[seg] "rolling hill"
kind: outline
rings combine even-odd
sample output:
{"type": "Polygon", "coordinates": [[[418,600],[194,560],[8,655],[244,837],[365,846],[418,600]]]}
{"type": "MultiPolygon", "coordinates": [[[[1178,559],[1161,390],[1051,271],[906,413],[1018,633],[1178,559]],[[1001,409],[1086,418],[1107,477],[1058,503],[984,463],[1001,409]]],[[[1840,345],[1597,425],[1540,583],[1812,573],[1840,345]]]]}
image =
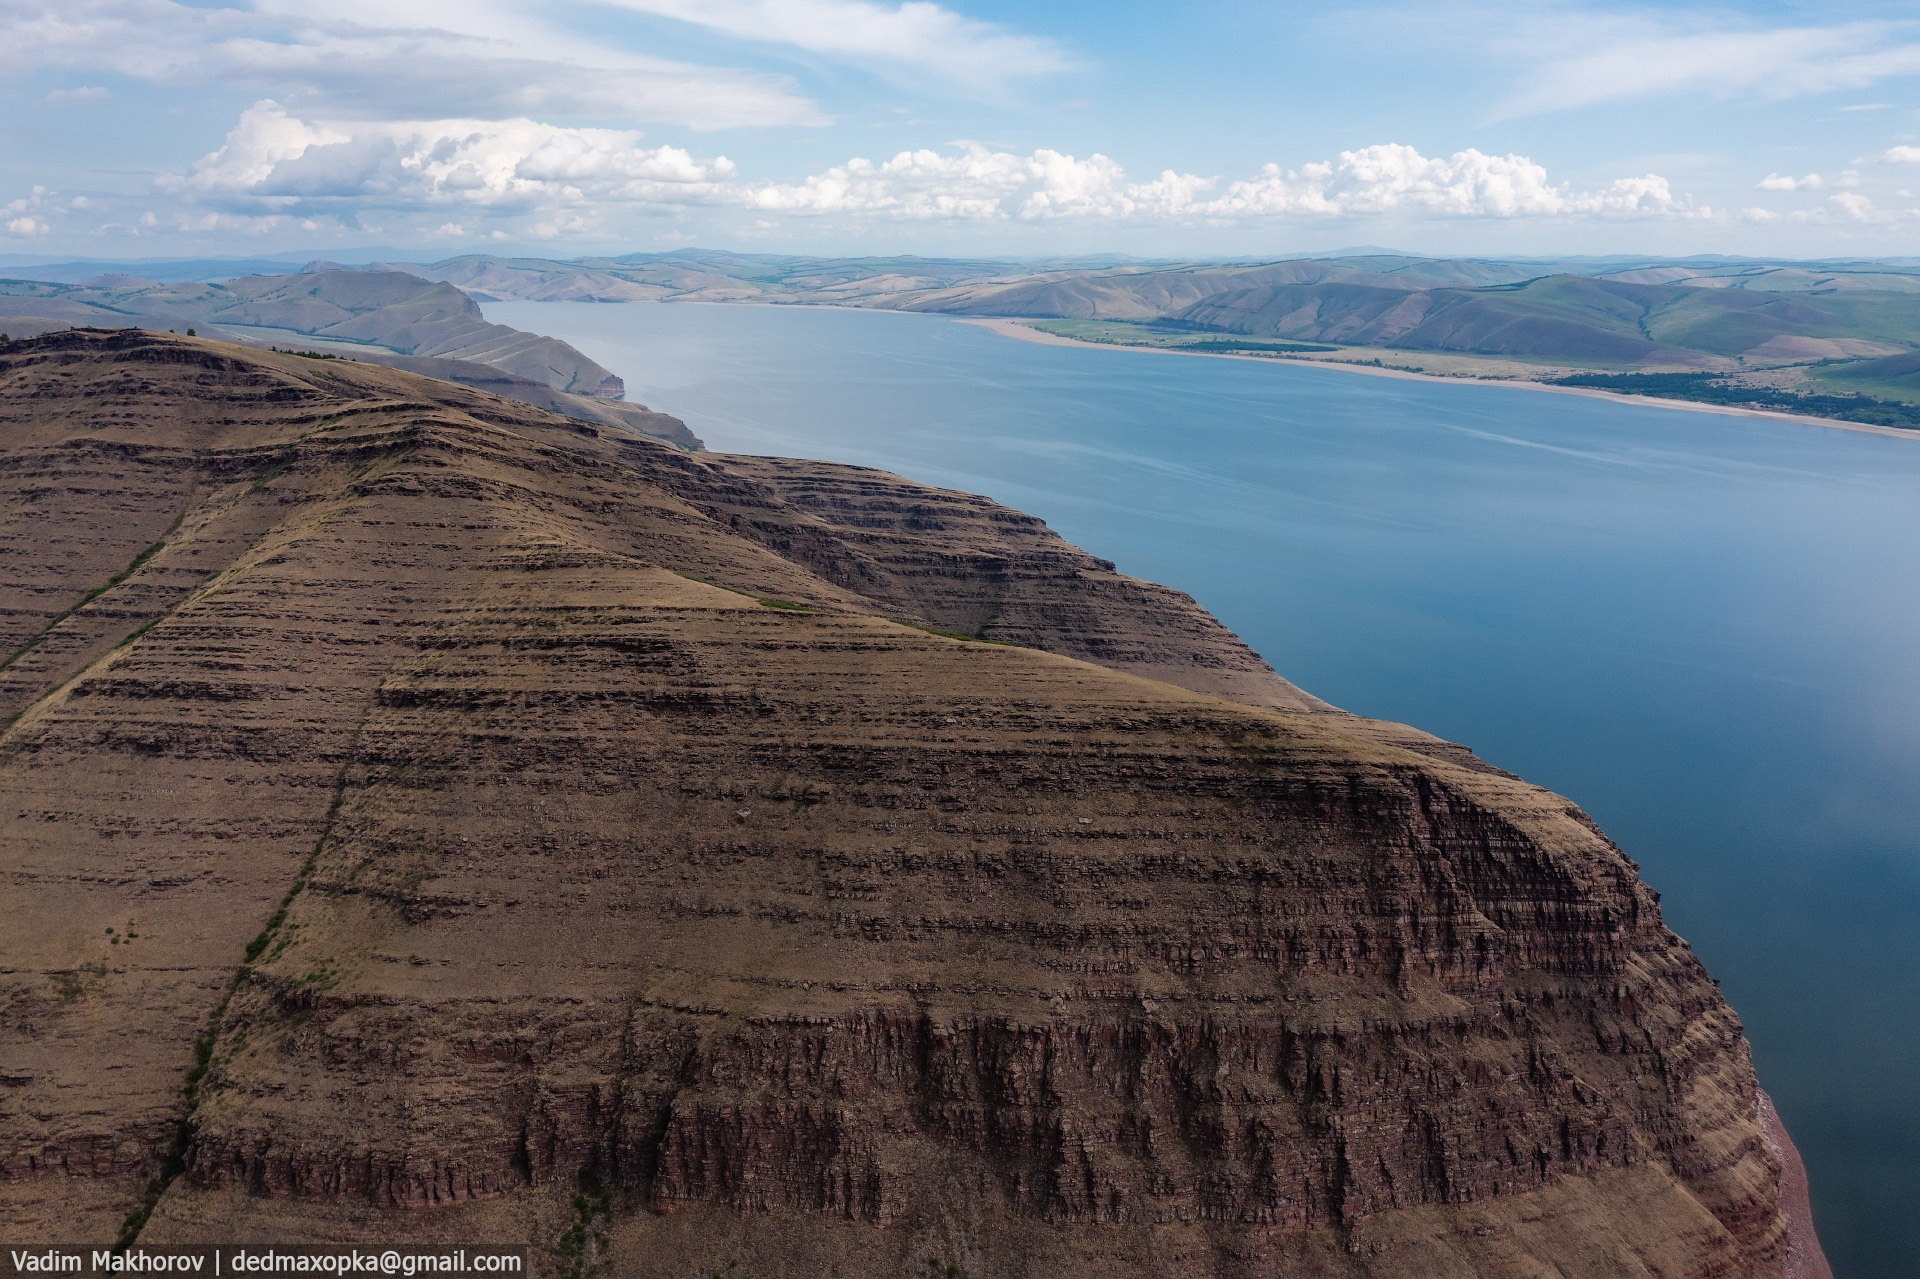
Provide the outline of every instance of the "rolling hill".
{"type": "Polygon", "coordinates": [[[0,279],[0,331],[19,338],[66,327],[178,329],[200,328],[253,344],[319,347],[313,354],[345,357],[404,368],[477,387],[579,419],[617,427],[697,449],[700,441],[677,419],[625,402],[622,380],[566,343],[486,321],[474,301],[456,288],[401,272],[319,269],[293,275],[245,276],[223,283],[192,281],[156,283],[131,277],[106,276],[78,285],[0,279]]]}

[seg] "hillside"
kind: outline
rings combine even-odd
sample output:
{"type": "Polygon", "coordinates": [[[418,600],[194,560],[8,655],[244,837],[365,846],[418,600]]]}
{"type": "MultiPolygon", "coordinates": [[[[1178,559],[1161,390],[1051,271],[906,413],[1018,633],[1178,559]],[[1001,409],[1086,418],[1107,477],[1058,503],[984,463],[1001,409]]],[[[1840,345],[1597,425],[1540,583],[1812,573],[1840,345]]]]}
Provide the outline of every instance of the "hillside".
{"type": "Polygon", "coordinates": [[[1883,355],[1920,346],[1920,296],[1911,291],[1837,290],[1820,293],[1629,282],[1614,278],[1560,274],[1474,287],[1408,287],[1417,277],[1360,272],[1314,279],[1257,281],[1263,275],[1312,276],[1300,263],[1286,270],[1155,274],[1142,277],[1101,277],[953,289],[886,303],[908,309],[958,314],[1120,320],[1215,333],[1332,343],[1361,348],[1506,357],[1563,367],[1736,369],[1743,363],[1776,367],[1835,357],[1883,355]],[[1196,278],[1220,286],[1194,297],[1196,278]]]}
{"type": "Polygon", "coordinates": [[[401,272],[312,270],[294,275],[240,277],[222,284],[196,281],[160,284],[130,277],[101,277],[82,285],[0,279],[0,331],[19,338],[73,326],[112,328],[128,326],[182,331],[196,327],[254,345],[320,347],[319,353],[376,362],[474,386],[587,421],[616,426],[697,450],[701,444],[679,420],[625,402],[621,380],[565,342],[487,322],[472,299],[454,288],[401,272]]]}
{"type": "Polygon", "coordinates": [[[211,326],[244,337],[293,339],[297,337],[384,348],[398,354],[455,359],[486,365],[573,394],[617,400],[623,391],[619,379],[563,342],[486,322],[476,304],[457,289],[398,272],[327,270],[291,275],[242,277],[223,283],[156,284],[128,277],[105,277],[85,285],[59,285],[25,281],[0,281],[0,326],[15,318],[42,318],[81,326],[112,327],[133,322],[145,327],[211,326]]]}
{"type": "Polygon", "coordinates": [[[561,343],[486,324],[470,298],[550,301],[832,304],[969,316],[1095,322],[1108,327],[1071,335],[1113,343],[1202,348],[1208,337],[1336,346],[1331,353],[1252,347],[1269,354],[1491,376],[1550,379],[1577,373],[1707,371],[1770,390],[1832,391],[1852,375],[1813,370],[1837,362],[1878,359],[1920,349],[1920,276],[1909,262],[1767,263],[1722,259],[1513,261],[1421,258],[1383,253],[1271,262],[1165,263],[897,258],[829,259],[686,250],[567,261],[470,255],[433,263],[351,269],[313,263],[307,275],[157,286],[123,279],[79,286],[21,282],[0,283],[0,310],[79,323],[110,323],[109,312],[139,316],[150,325],[214,324],[233,337],[303,336],[484,363],[572,394],[618,395],[618,379],[561,343]]]}
{"type": "Polygon", "coordinates": [[[73,331],[0,350],[0,750],[0,901],[0,1218],[10,1239],[511,1241],[552,1274],[563,1235],[593,1236],[607,1275],[1420,1276],[1783,1275],[1788,1228],[1740,1023],[1625,858],[1576,807],[1413,730],[1351,718],[1292,688],[1184,595],[1122,576],[1017,511],[862,468],[688,453],[400,371],[139,331],[73,331]]]}
{"type": "Polygon", "coordinates": [[[1811,369],[1813,380],[1824,388],[1907,402],[1920,401],[1920,350],[1881,358],[1857,361],[1824,363],[1811,369]]]}
{"type": "Polygon", "coordinates": [[[638,254],[564,262],[473,254],[430,264],[392,264],[391,268],[450,283],[480,298],[549,301],[777,301],[856,302],[871,297],[943,287],[968,280],[1018,274],[1035,268],[1007,261],[930,259],[910,257],[827,259],[687,250],[660,254],[638,254]]]}
{"type": "Polygon", "coordinates": [[[1754,405],[1827,415],[1835,393],[1857,399],[1842,416],[1900,419],[1884,402],[1904,399],[1897,383],[1877,383],[1874,371],[1833,366],[1920,351],[1920,275],[1912,261],[1775,263],[1723,258],[1523,260],[1430,259],[1383,252],[1265,262],[1181,263],[802,258],[687,251],[566,262],[474,256],[393,268],[453,282],[481,297],[538,300],[757,302],[844,305],[1042,321],[1055,334],[1104,343],[1202,351],[1243,353],[1395,367],[1450,375],[1552,380],[1570,375],[1709,372],[1726,379],[1713,393],[1749,388],[1754,405]]]}

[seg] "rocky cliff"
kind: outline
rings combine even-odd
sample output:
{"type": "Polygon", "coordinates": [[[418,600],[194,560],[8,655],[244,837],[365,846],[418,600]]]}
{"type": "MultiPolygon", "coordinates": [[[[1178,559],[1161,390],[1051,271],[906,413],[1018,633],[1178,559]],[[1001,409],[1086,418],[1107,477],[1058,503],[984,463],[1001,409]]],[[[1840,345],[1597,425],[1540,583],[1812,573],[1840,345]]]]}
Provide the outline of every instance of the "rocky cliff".
{"type": "Polygon", "coordinates": [[[9,1240],[492,1239],[528,1245],[543,1267],[638,1275],[1781,1276],[1790,1250],[1774,1156],[1740,1025],[1626,859],[1573,805],[1410,730],[1351,718],[1291,688],[1185,596],[1124,577],[1016,512],[858,468],[691,454],[415,375],[134,332],[55,334],[0,351],[0,922],[0,1230],[9,1240]]]}

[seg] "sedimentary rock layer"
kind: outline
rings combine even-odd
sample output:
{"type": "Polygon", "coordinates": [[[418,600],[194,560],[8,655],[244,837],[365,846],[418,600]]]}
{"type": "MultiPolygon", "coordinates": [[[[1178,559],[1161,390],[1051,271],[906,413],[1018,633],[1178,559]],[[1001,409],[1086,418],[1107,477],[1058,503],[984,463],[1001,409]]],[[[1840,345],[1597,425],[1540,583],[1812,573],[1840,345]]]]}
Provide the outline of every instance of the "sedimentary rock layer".
{"type": "Polygon", "coordinates": [[[1353,719],[1291,688],[1186,597],[1121,576],[1016,512],[854,468],[688,454],[417,376],[140,333],[70,333],[14,345],[0,359],[0,697],[0,855],[0,1219],[9,1238],[512,1240],[563,1269],[587,1249],[618,1274],[1168,1275],[1771,1275],[1787,1261],[1777,1176],[1739,1023],[1621,853],[1570,803],[1400,728],[1353,719]]]}

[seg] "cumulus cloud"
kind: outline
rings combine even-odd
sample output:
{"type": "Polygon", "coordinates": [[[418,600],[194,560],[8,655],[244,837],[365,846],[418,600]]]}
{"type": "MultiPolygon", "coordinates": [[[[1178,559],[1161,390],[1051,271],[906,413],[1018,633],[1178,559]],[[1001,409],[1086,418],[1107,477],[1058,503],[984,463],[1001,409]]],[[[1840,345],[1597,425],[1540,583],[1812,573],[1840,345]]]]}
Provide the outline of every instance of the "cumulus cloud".
{"type": "Polygon", "coordinates": [[[50,105],[65,105],[71,103],[101,101],[111,97],[111,92],[107,88],[99,86],[79,86],[71,88],[51,90],[44,99],[50,105]]]}
{"type": "MultiPolygon", "coordinates": [[[[1221,186],[1219,179],[1172,170],[1135,182],[1120,163],[1099,152],[1083,158],[1046,148],[1022,155],[971,144],[950,151],[909,150],[879,161],[859,157],[792,182],[743,180],[727,157],[702,158],[675,146],[647,147],[636,131],[556,126],[529,119],[376,121],[302,119],[269,99],[244,112],[223,143],[185,172],[162,179],[160,188],[192,204],[238,216],[331,212],[347,218],[367,209],[470,209],[479,217],[525,216],[534,235],[563,236],[596,229],[611,212],[733,208],[777,215],[964,221],[1098,221],[1226,223],[1278,218],[1351,217],[1403,212],[1436,217],[1475,217],[1701,215],[1656,175],[1622,178],[1590,192],[1551,182],[1544,168],[1523,155],[1492,156],[1472,149],[1432,158],[1404,145],[1383,143],[1289,170],[1270,164],[1253,177],[1221,186]]],[[[458,234],[471,223],[452,218],[435,234],[458,234]]]]}
{"type": "Polygon", "coordinates": [[[905,151],[882,163],[857,158],[795,184],[764,184],[748,189],[747,200],[757,209],[793,213],[850,213],[916,219],[968,219],[1171,216],[1192,210],[1196,197],[1212,185],[1207,179],[1168,172],[1149,183],[1130,183],[1120,165],[1097,153],[1084,160],[1045,148],[1023,156],[971,146],[954,155],[927,150],[905,151]]]}
{"type": "Polygon", "coordinates": [[[702,161],[675,146],[644,148],[636,131],[564,127],[523,119],[311,123],[292,116],[279,103],[265,99],[246,110],[221,147],[198,161],[188,173],[163,180],[162,189],[194,199],[229,207],[308,208],[333,206],[407,208],[460,205],[542,212],[558,234],[570,225],[556,213],[561,207],[597,201],[656,203],[712,202],[735,168],[724,156],[702,161]]]}
{"type": "Polygon", "coordinates": [[[861,0],[612,0],[624,8],[664,16],[742,39],[791,45],[807,51],[847,58],[887,72],[928,73],[955,84],[978,87],[996,86],[1013,79],[1054,74],[1074,66],[1071,57],[1053,41],[1007,31],[995,25],[966,18],[938,4],[915,0],[892,6],[861,0]]]}
{"type": "MultiPolygon", "coordinates": [[[[1765,225],[1783,223],[1823,226],[1843,225],[1847,226],[1878,225],[1894,222],[1903,215],[1878,207],[1870,197],[1854,192],[1844,191],[1830,196],[1820,205],[1784,213],[1762,208],[1742,209],[1740,216],[1743,221],[1765,225]]],[[[1905,216],[1913,216],[1911,209],[1905,216]]]]}
{"type": "Polygon", "coordinates": [[[1756,184],[1756,189],[1772,191],[1809,191],[1819,189],[1825,185],[1823,178],[1817,173],[1808,174],[1799,178],[1775,173],[1771,173],[1756,184]]]}
{"type": "Polygon", "coordinates": [[[40,237],[49,233],[52,227],[46,215],[59,210],[55,194],[42,185],[34,185],[28,195],[15,199],[0,207],[0,225],[4,225],[6,235],[18,237],[40,237]]]}
{"type": "Polygon", "coordinates": [[[1408,145],[1386,144],[1341,153],[1336,160],[1287,169],[1269,163],[1256,177],[1233,182],[1215,196],[1216,179],[1168,170],[1148,182],[1131,182],[1120,165],[1100,153],[1083,160],[1048,149],[1022,156],[973,146],[957,154],[905,151],[882,163],[858,159],[792,185],[766,184],[751,190],[756,208],[803,213],[860,213],[909,218],[1103,218],[1227,221],[1280,217],[1341,217],[1407,211],[1449,217],[1672,214],[1691,211],[1658,175],[1619,179],[1599,191],[1578,192],[1550,182],[1544,168],[1523,155],[1491,156],[1471,149],[1446,157],[1427,157],[1408,145]]]}
{"type": "Polygon", "coordinates": [[[1920,163],[1920,146],[1906,145],[1899,145],[1888,149],[1882,156],[1882,160],[1887,163],[1920,163]]]}
{"type": "Polygon", "coordinates": [[[1294,172],[1269,164],[1256,179],[1234,183],[1212,207],[1224,214],[1371,214],[1405,209],[1454,217],[1507,217],[1576,214],[1622,215],[1682,212],[1686,206],[1673,196],[1665,179],[1656,175],[1618,179],[1598,191],[1578,192],[1550,182],[1546,170],[1526,156],[1492,156],[1471,148],[1446,157],[1427,157],[1408,145],[1386,144],[1341,153],[1335,161],[1309,164],[1294,172]]]}
{"type": "Polygon", "coordinates": [[[1889,215],[1878,209],[1869,197],[1851,192],[1843,192],[1830,197],[1828,202],[1834,209],[1839,217],[1848,221],[1864,223],[1885,220],[1889,215]]]}

